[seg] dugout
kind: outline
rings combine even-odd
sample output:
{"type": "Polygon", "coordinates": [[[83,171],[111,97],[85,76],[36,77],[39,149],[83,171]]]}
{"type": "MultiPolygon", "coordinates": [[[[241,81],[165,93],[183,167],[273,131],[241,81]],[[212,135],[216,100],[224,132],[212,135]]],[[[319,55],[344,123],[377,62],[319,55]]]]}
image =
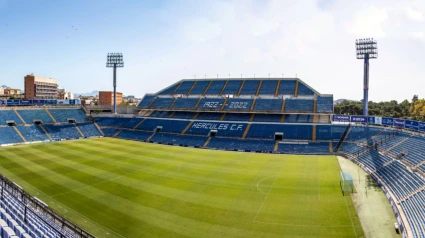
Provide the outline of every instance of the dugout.
{"type": "Polygon", "coordinates": [[[215,137],[217,133],[217,130],[210,130],[209,134],[208,132],[208,137],[215,137]]]}

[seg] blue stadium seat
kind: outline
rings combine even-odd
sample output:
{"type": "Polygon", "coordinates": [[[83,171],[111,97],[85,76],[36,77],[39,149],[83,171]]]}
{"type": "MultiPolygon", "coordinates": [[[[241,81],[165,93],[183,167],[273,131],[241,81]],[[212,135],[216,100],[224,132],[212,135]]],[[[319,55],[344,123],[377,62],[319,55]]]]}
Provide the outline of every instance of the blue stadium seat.
{"type": "Polygon", "coordinates": [[[13,127],[7,126],[0,126],[0,144],[9,144],[20,143],[24,141],[21,138],[14,129],[13,127]]]}
{"type": "Polygon", "coordinates": [[[76,128],[74,124],[45,124],[43,126],[53,139],[73,139],[82,137],[76,128]]]}
{"type": "Polygon", "coordinates": [[[241,137],[243,134],[246,128],[247,124],[246,123],[242,123],[220,122],[199,121],[195,121],[192,125],[187,131],[186,134],[191,134],[207,136],[210,132],[212,130],[217,130],[217,132],[216,136],[231,137],[241,137]]]}
{"type": "Polygon", "coordinates": [[[229,80],[229,81],[226,86],[223,92],[223,95],[237,95],[239,91],[241,85],[243,81],[241,80],[229,80]]]}
{"type": "Polygon", "coordinates": [[[122,127],[132,129],[137,125],[143,120],[145,119],[142,118],[132,118],[128,123],[124,124],[124,126],[122,127]]]}
{"type": "Polygon", "coordinates": [[[220,120],[223,114],[224,113],[213,113],[205,112],[201,112],[196,119],[201,120],[220,120]]]}
{"type": "Polygon", "coordinates": [[[223,120],[226,121],[249,121],[252,114],[248,113],[227,113],[224,118],[223,120]]]}
{"type": "Polygon", "coordinates": [[[309,88],[304,84],[300,82],[299,81],[298,88],[298,95],[303,95],[301,96],[308,95],[313,95],[315,94],[314,91],[309,88]]]}
{"type": "Polygon", "coordinates": [[[176,89],[180,83],[181,82],[178,82],[176,83],[172,85],[171,85],[158,93],[158,95],[171,95],[176,89]]]}
{"type": "Polygon", "coordinates": [[[54,118],[55,118],[56,122],[67,122],[68,117],[69,118],[72,118],[76,120],[78,122],[82,122],[90,120],[88,118],[82,109],[49,109],[49,111],[54,118]]]}
{"type": "Polygon", "coordinates": [[[172,108],[175,109],[194,109],[194,108],[199,100],[199,98],[177,98],[177,99],[174,104],[172,108]]]}
{"type": "Polygon", "coordinates": [[[143,121],[143,123],[139,125],[138,129],[148,131],[152,131],[156,129],[158,127],[162,127],[161,132],[181,133],[186,127],[189,123],[189,121],[177,120],[156,119],[155,119],[148,118],[143,121]]]}
{"type": "Polygon", "coordinates": [[[333,111],[333,97],[331,96],[329,97],[317,97],[317,109],[316,107],[317,112],[327,112],[332,113],[333,111]]]}
{"type": "Polygon", "coordinates": [[[205,95],[219,95],[223,87],[224,86],[226,81],[224,80],[212,80],[212,82],[206,92],[205,95]]]}
{"type": "Polygon", "coordinates": [[[220,110],[225,100],[224,98],[203,98],[198,105],[197,109],[210,110],[220,110]]]}
{"type": "Polygon", "coordinates": [[[286,114],[284,120],[285,123],[313,123],[314,116],[313,115],[297,114],[286,114]]]}
{"type": "Polygon", "coordinates": [[[144,108],[148,108],[148,107],[152,101],[153,101],[156,96],[154,95],[145,95],[138,105],[137,107],[144,108]]]}
{"type": "Polygon", "coordinates": [[[5,125],[6,123],[6,121],[13,121],[17,124],[25,124],[22,121],[15,112],[14,110],[0,110],[0,125],[5,125]]]}
{"type": "Polygon", "coordinates": [[[149,132],[132,130],[125,129],[121,131],[116,137],[128,139],[134,140],[145,141],[151,136],[153,132],[149,132]]]}
{"type": "Polygon", "coordinates": [[[172,134],[160,133],[156,133],[151,139],[150,141],[156,142],[164,144],[169,144],[186,146],[190,146],[203,147],[208,137],[202,136],[181,135],[172,134]]]}
{"type": "Polygon", "coordinates": [[[241,90],[240,95],[255,95],[257,91],[260,81],[261,80],[245,80],[245,82],[241,90]]]}
{"type": "Polygon", "coordinates": [[[233,98],[229,98],[227,101],[225,106],[224,109],[230,111],[249,111],[252,105],[253,99],[247,99],[233,98]]]}
{"type": "Polygon", "coordinates": [[[273,95],[275,94],[278,81],[279,80],[263,80],[262,83],[259,93],[259,95],[273,95]]]}
{"type": "Polygon", "coordinates": [[[296,84],[296,80],[281,80],[278,91],[279,96],[280,95],[294,95],[295,91],[296,84]]]}
{"type": "Polygon", "coordinates": [[[41,128],[39,125],[33,125],[29,126],[17,126],[17,128],[26,140],[27,142],[38,141],[44,141],[49,140],[49,139],[46,134],[41,128]]]}
{"type": "Polygon", "coordinates": [[[281,111],[282,107],[283,100],[281,99],[257,99],[254,106],[254,111],[281,111]]]}
{"type": "Polygon", "coordinates": [[[171,117],[171,118],[186,119],[191,119],[197,114],[194,112],[180,112],[178,111],[174,113],[171,117]]]}
{"type": "Polygon", "coordinates": [[[285,107],[284,111],[287,112],[292,112],[296,111],[303,112],[313,112],[314,108],[314,100],[306,99],[287,99],[285,103],[285,107]]]}
{"type": "Polygon", "coordinates": [[[319,140],[340,140],[342,137],[347,128],[347,125],[317,125],[316,128],[316,139],[319,140]]]}
{"type": "Polygon", "coordinates": [[[281,142],[278,146],[278,150],[277,151],[281,153],[292,154],[328,154],[330,153],[329,146],[329,142],[318,142],[298,143],[285,143],[281,142]]]}
{"type": "Polygon", "coordinates": [[[126,124],[132,119],[130,118],[125,118],[107,117],[95,117],[94,119],[97,124],[101,127],[122,127],[126,124]]]}
{"type": "Polygon", "coordinates": [[[105,136],[107,136],[111,137],[115,135],[119,130],[120,130],[122,129],[114,128],[101,128],[101,129],[105,136]]]}
{"type": "Polygon", "coordinates": [[[53,123],[53,121],[51,118],[44,109],[29,109],[27,110],[19,110],[17,111],[25,121],[28,124],[32,124],[34,120],[40,120],[44,123],[53,123]]]}
{"type": "Polygon", "coordinates": [[[313,139],[312,138],[312,125],[298,125],[276,124],[252,124],[248,132],[247,137],[250,138],[255,138],[274,139],[276,133],[283,133],[283,139],[309,140],[313,139]]]}
{"type": "Polygon", "coordinates": [[[195,85],[190,92],[189,95],[203,95],[203,94],[205,91],[210,82],[210,80],[198,80],[195,85]]]}
{"type": "Polygon", "coordinates": [[[150,107],[152,109],[164,109],[169,108],[171,104],[171,103],[176,99],[172,97],[170,98],[161,98],[157,97],[153,102],[150,107]]]}
{"type": "Polygon", "coordinates": [[[87,137],[93,137],[102,136],[102,135],[94,124],[90,122],[86,122],[84,123],[77,123],[78,128],[79,128],[86,138],[87,137]]]}
{"type": "Polygon", "coordinates": [[[173,112],[169,111],[155,111],[148,116],[150,117],[164,118],[168,118],[171,114],[173,112]]]}
{"type": "Polygon", "coordinates": [[[282,116],[283,115],[277,114],[255,114],[255,115],[253,119],[254,122],[281,122],[282,116]]]}
{"type": "Polygon", "coordinates": [[[272,152],[274,149],[275,140],[263,140],[239,139],[225,138],[221,138],[213,137],[210,141],[207,146],[209,148],[214,148],[224,150],[238,150],[251,151],[272,152]]]}
{"type": "Polygon", "coordinates": [[[183,81],[180,85],[176,90],[174,93],[175,94],[182,94],[186,95],[191,88],[194,82],[195,81],[183,81]]]}

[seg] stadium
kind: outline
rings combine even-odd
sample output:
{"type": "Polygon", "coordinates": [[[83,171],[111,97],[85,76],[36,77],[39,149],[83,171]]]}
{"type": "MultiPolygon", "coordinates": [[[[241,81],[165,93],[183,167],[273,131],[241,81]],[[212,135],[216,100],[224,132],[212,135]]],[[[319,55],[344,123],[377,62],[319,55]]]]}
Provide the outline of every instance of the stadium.
{"type": "Polygon", "coordinates": [[[333,94],[321,94],[299,78],[219,78],[215,79],[183,79],[155,93],[145,95],[133,114],[95,113],[88,108],[78,105],[56,105],[34,100],[31,105],[19,106],[14,102],[0,109],[0,118],[1,218],[2,237],[285,237],[374,237],[378,234],[388,237],[425,237],[425,192],[424,123],[393,118],[334,115],[333,94]],[[384,226],[375,226],[383,220],[384,226]]]}

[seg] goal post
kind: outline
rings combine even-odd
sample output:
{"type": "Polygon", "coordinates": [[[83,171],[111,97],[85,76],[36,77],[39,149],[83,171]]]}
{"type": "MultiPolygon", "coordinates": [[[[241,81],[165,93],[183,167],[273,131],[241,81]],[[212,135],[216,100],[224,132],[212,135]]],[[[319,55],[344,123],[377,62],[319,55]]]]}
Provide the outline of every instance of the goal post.
{"type": "Polygon", "coordinates": [[[344,197],[346,193],[354,193],[354,185],[352,177],[350,173],[348,172],[346,172],[340,171],[340,184],[343,195],[344,197]]]}

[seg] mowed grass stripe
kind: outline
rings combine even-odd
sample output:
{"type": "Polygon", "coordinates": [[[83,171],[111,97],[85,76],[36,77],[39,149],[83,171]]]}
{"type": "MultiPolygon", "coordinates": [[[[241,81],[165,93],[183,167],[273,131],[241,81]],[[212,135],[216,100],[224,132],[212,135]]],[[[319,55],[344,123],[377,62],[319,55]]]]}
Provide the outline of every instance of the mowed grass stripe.
{"type": "MultiPolygon", "coordinates": [[[[326,188],[327,181],[322,182],[321,172],[314,157],[271,155],[203,150],[142,143],[131,141],[104,138],[93,140],[82,140],[49,144],[45,146],[37,145],[3,148],[9,151],[5,157],[0,159],[0,165],[7,165],[8,169],[13,169],[16,163],[19,167],[13,171],[18,172],[28,164],[30,169],[24,171],[38,176],[47,171],[50,177],[73,181],[53,181],[59,183],[84,186],[70,192],[71,188],[66,187],[66,192],[53,197],[58,201],[107,227],[127,237],[164,237],[168,236],[215,237],[242,237],[315,236],[315,233],[331,237],[351,236],[353,227],[335,227],[324,229],[319,223],[315,229],[309,229],[270,223],[253,223],[252,220],[265,196],[256,186],[259,181],[272,174],[277,174],[281,169],[290,171],[300,169],[311,171],[308,176],[295,178],[297,182],[305,184],[306,191],[293,197],[299,197],[300,202],[308,200],[305,196],[315,195],[315,199],[321,198],[326,197],[339,190],[332,187],[326,188]],[[113,175],[114,179],[106,180],[113,175]],[[300,163],[297,168],[296,162],[300,163]]],[[[276,196],[276,201],[268,201],[275,210],[285,200],[284,196],[276,196]]],[[[312,209],[298,209],[298,218],[314,215],[312,209]]],[[[286,175],[281,173],[282,185],[277,183],[272,187],[278,191],[285,187],[286,175]]],[[[90,223],[79,219],[77,222],[96,231],[103,230],[90,223]]],[[[266,219],[278,220],[280,213],[266,211],[266,219]]],[[[272,184],[267,179],[259,185],[266,191],[272,184]]],[[[34,179],[31,184],[37,187],[43,186],[34,179]]],[[[307,218],[302,222],[313,223],[315,218],[307,218]]],[[[329,214],[332,219],[338,220],[338,214],[329,214]]],[[[325,160],[337,161],[335,158],[321,157],[325,160]]],[[[358,234],[362,234],[361,226],[355,229],[360,229],[358,234]]],[[[357,224],[354,216],[352,223],[357,224]]],[[[332,208],[333,204],[324,204],[332,208]]],[[[69,213],[70,217],[77,217],[73,214],[69,213]]],[[[98,235],[104,237],[104,233],[98,235]]]]}

